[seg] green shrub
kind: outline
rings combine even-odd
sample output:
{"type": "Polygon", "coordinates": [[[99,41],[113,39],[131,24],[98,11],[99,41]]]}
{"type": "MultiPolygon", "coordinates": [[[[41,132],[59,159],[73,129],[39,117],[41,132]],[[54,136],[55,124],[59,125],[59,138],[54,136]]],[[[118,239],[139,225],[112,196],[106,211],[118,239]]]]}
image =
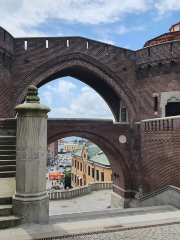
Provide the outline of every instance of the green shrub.
{"type": "Polygon", "coordinates": [[[69,170],[65,175],[64,182],[65,186],[65,190],[68,186],[70,189],[71,185],[71,170],[69,170]]]}

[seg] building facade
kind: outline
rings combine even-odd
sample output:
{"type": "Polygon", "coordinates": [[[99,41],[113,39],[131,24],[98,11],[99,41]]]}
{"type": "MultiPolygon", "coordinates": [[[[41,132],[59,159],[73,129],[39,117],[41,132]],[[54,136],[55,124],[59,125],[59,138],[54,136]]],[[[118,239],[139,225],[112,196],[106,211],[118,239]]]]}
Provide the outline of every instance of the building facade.
{"type": "Polygon", "coordinates": [[[81,144],[75,143],[65,143],[64,146],[64,150],[67,151],[82,150],[85,145],[80,143],[81,144]]]}
{"type": "Polygon", "coordinates": [[[87,147],[83,147],[83,149],[81,150],[76,151],[72,154],[71,183],[72,187],[77,187],[86,185],[91,182],[107,181],[111,181],[112,172],[110,164],[107,158],[100,148],[94,144],[92,145],[87,147]]]}

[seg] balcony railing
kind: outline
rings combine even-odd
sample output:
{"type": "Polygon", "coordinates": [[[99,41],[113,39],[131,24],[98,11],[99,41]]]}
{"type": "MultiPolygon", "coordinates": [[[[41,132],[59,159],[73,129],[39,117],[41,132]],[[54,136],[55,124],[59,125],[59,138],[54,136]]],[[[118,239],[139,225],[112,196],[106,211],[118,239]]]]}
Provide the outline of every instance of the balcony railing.
{"type": "Polygon", "coordinates": [[[66,190],[56,190],[52,192],[48,192],[49,198],[51,200],[55,200],[66,199],[81,195],[90,193],[91,191],[107,189],[112,189],[113,185],[113,182],[111,181],[108,181],[104,182],[98,182],[88,183],[88,185],[83,186],[70,189],[66,190]]]}

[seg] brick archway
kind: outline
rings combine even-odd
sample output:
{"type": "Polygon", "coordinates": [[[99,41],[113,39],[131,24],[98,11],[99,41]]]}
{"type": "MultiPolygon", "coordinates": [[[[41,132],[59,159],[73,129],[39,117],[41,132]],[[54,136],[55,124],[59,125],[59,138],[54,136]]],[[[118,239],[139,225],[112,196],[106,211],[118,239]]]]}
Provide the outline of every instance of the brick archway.
{"type": "Polygon", "coordinates": [[[133,93],[121,79],[111,70],[105,65],[93,58],[84,54],[80,53],[71,53],[51,59],[37,67],[26,76],[24,78],[13,90],[11,94],[12,98],[13,105],[15,106],[23,102],[25,98],[28,86],[33,84],[39,87],[53,80],[61,77],[70,76],[82,81],[87,84],[95,90],[105,101],[111,110],[113,114],[116,121],[119,121],[120,99],[122,99],[126,106],[128,110],[129,114],[129,119],[133,119],[136,115],[137,111],[136,106],[136,101],[133,93]]]}
{"type": "Polygon", "coordinates": [[[87,139],[91,141],[101,148],[106,155],[110,162],[113,173],[117,173],[119,176],[114,182],[114,191],[120,195],[124,198],[128,198],[132,194],[131,190],[133,189],[132,182],[132,175],[130,171],[129,162],[130,155],[129,154],[129,141],[128,139],[125,145],[119,143],[119,133],[126,134],[129,139],[129,136],[127,135],[129,127],[115,125],[109,120],[97,120],[77,119],[79,120],[73,119],[48,119],[48,128],[47,132],[48,136],[48,144],[62,138],[70,136],[74,136],[81,137],[87,139]],[[116,133],[116,136],[113,134],[116,133]]]}
{"type": "MultiPolygon", "coordinates": [[[[66,137],[75,136],[85,138],[91,141],[101,148],[102,151],[104,152],[108,159],[110,163],[112,170],[113,173],[118,173],[119,176],[120,177],[115,180],[114,179],[114,184],[118,185],[121,188],[125,190],[125,189],[129,189],[129,188],[131,184],[131,179],[129,174],[128,167],[127,167],[123,157],[111,144],[111,143],[106,140],[99,137],[99,136],[92,133],[82,131],[80,132],[66,132],[58,134],[50,138],[48,138],[48,144],[62,138],[66,137]]],[[[125,197],[123,194],[122,197],[125,197]]],[[[116,189],[113,190],[116,191],[116,189]]]]}

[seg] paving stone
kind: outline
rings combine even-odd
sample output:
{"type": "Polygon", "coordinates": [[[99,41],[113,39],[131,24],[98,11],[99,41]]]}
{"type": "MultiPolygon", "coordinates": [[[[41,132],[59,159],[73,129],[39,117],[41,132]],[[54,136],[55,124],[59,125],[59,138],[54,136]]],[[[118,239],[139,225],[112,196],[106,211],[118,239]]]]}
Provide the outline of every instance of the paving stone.
{"type": "MultiPolygon", "coordinates": [[[[88,235],[77,238],[77,237],[71,238],[74,240],[79,239],[98,240],[115,240],[113,239],[122,240],[172,240],[179,240],[180,238],[180,224],[175,224],[173,225],[168,225],[160,226],[145,228],[128,230],[116,232],[107,233],[103,233],[95,235],[88,235]],[[176,228],[177,232],[174,231],[176,228]]],[[[68,238],[62,238],[68,240],[70,239],[68,238]]]]}

